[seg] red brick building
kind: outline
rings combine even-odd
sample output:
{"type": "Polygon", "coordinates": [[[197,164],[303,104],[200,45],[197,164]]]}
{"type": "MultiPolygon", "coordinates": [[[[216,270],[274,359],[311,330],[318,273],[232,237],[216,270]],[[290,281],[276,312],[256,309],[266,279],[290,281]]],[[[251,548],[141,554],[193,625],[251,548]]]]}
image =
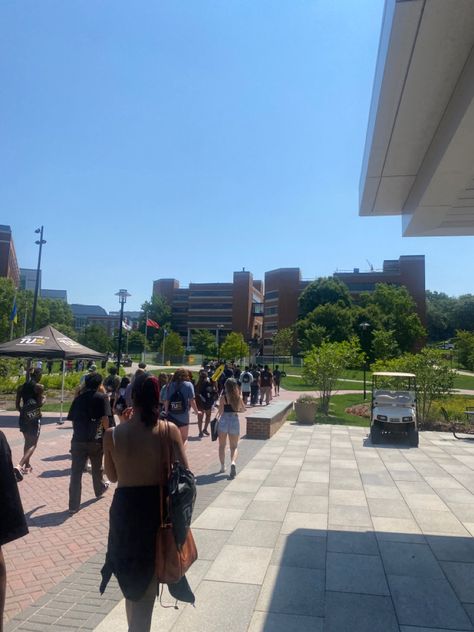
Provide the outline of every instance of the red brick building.
{"type": "Polygon", "coordinates": [[[11,278],[16,287],[18,287],[20,283],[20,273],[12,237],[12,232],[10,226],[4,225],[0,225],[0,277],[11,278]]]}
{"type": "Polygon", "coordinates": [[[229,283],[190,283],[188,288],[180,288],[178,279],[159,279],[153,282],[153,294],[161,296],[167,300],[172,310],[172,317],[174,329],[186,340],[188,346],[192,345],[192,330],[205,329],[226,334],[233,331],[242,333],[245,339],[249,340],[256,334],[260,339],[262,332],[263,298],[261,281],[254,281],[253,276],[250,272],[244,270],[233,273],[233,281],[229,283]]]}

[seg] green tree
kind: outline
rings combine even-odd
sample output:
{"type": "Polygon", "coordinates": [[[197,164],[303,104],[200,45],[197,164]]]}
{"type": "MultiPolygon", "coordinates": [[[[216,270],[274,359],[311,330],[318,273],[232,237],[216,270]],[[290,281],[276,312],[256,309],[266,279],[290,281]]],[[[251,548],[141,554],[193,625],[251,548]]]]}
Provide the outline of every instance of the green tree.
{"type": "Polygon", "coordinates": [[[393,335],[401,352],[412,351],[422,341],[426,333],[416,312],[416,305],[413,299],[404,286],[394,286],[386,284],[377,284],[375,289],[372,293],[365,292],[361,294],[360,299],[363,307],[370,309],[375,309],[379,317],[380,324],[378,328],[393,331],[393,335]]]}
{"type": "Polygon", "coordinates": [[[446,294],[441,292],[436,292],[426,291],[427,323],[428,338],[432,341],[441,341],[451,338],[454,334],[455,328],[453,314],[458,301],[455,297],[450,297],[446,294]]]}
{"type": "MultiPolygon", "coordinates": [[[[165,357],[173,357],[184,356],[185,348],[180,335],[176,332],[169,330],[166,336],[165,349],[165,357]]],[[[163,348],[163,341],[160,346],[160,351],[162,354],[163,348]]]]}
{"type": "Polygon", "coordinates": [[[329,303],[334,304],[339,303],[346,307],[351,307],[352,301],[347,286],[337,278],[333,277],[320,277],[307,286],[300,296],[299,301],[299,312],[300,318],[303,318],[319,306],[329,303]]]}
{"type": "Polygon", "coordinates": [[[459,330],[474,331],[474,295],[470,294],[466,294],[459,297],[455,304],[452,315],[453,319],[454,328],[459,330]]]}
{"type": "Polygon", "coordinates": [[[140,353],[144,350],[145,338],[144,334],[137,330],[133,330],[128,333],[128,349],[129,353],[134,354],[140,353]]]}
{"type": "Polygon", "coordinates": [[[304,319],[298,322],[296,326],[297,336],[299,348],[305,353],[310,351],[315,347],[319,347],[327,338],[327,332],[325,328],[320,326],[317,326],[313,323],[309,323],[304,319]]]}
{"type": "Polygon", "coordinates": [[[145,321],[147,317],[160,325],[159,329],[148,327],[147,334],[147,347],[157,350],[161,347],[164,329],[171,330],[171,318],[172,312],[169,303],[161,296],[157,295],[153,295],[149,301],[145,301],[141,307],[142,313],[139,323],[139,327],[140,331],[145,332],[145,321]]]}
{"type": "Polygon", "coordinates": [[[209,330],[201,329],[199,330],[194,330],[192,333],[192,344],[196,353],[201,354],[207,357],[213,357],[217,354],[216,337],[209,330]]]}
{"type": "Polygon", "coordinates": [[[294,346],[295,338],[295,330],[291,327],[286,327],[288,328],[283,328],[277,331],[273,338],[273,347],[276,355],[281,356],[287,356],[291,354],[294,346]]]}
{"type": "Polygon", "coordinates": [[[456,333],[455,341],[454,342],[458,361],[461,366],[469,370],[474,370],[474,334],[470,332],[458,330],[456,333]]]}
{"type": "Polygon", "coordinates": [[[71,326],[63,323],[59,323],[53,322],[52,321],[51,326],[57,329],[63,334],[73,340],[77,341],[79,336],[78,332],[71,326]]]}
{"type": "Polygon", "coordinates": [[[436,349],[426,347],[416,354],[407,353],[400,357],[389,360],[379,360],[371,366],[373,371],[394,371],[415,373],[417,385],[417,413],[418,419],[421,423],[428,420],[433,401],[445,398],[451,393],[454,384],[455,372],[449,366],[443,356],[442,352],[436,349]]]}
{"type": "Polygon", "coordinates": [[[357,337],[353,337],[350,341],[334,342],[323,342],[318,348],[314,348],[305,355],[303,371],[302,375],[306,383],[313,385],[316,389],[320,391],[320,408],[322,413],[327,416],[329,412],[330,399],[335,389],[336,383],[343,371],[349,367],[362,364],[363,357],[357,337]]]}
{"type": "Polygon", "coordinates": [[[349,339],[353,334],[353,326],[354,318],[353,309],[344,307],[342,303],[334,304],[329,303],[319,306],[305,317],[297,322],[298,340],[303,350],[309,350],[315,344],[319,344],[323,339],[332,342],[338,342],[349,339]]]}
{"type": "Polygon", "coordinates": [[[112,338],[108,336],[107,331],[101,325],[95,324],[91,324],[86,327],[84,331],[79,337],[79,342],[84,345],[96,351],[103,352],[103,353],[114,350],[114,346],[112,338]]]}
{"type": "Polygon", "coordinates": [[[220,347],[219,354],[220,357],[226,360],[235,360],[247,357],[249,353],[248,345],[245,341],[244,337],[241,333],[231,332],[226,337],[224,341],[220,347]]]}
{"type": "Polygon", "coordinates": [[[372,333],[372,356],[378,360],[387,360],[395,357],[399,355],[399,349],[393,331],[389,330],[377,329],[372,333]]]}
{"type": "Polygon", "coordinates": [[[15,293],[15,288],[13,282],[9,279],[0,276],[0,341],[3,342],[10,339],[11,322],[9,319],[12,310],[15,293]]]}

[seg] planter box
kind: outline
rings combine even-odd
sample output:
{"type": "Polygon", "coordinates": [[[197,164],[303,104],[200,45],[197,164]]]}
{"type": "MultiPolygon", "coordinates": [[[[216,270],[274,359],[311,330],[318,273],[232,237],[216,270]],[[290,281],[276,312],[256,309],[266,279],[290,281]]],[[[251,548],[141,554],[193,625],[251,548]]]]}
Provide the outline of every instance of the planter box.
{"type": "Polygon", "coordinates": [[[298,402],[296,401],[294,405],[296,417],[298,422],[304,424],[315,424],[315,418],[318,407],[318,402],[306,403],[298,402]]]}

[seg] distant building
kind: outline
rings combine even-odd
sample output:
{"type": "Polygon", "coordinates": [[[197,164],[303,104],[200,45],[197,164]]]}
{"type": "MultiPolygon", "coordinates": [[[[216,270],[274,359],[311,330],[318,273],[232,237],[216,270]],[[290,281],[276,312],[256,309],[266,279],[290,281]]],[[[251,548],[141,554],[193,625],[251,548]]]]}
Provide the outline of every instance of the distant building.
{"type": "Polygon", "coordinates": [[[41,292],[41,297],[47,299],[54,299],[61,300],[67,303],[67,290],[42,289],[41,292]]]}
{"type": "Polygon", "coordinates": [[[10,226],[6,225],[0,225],[0,277],[11,278],[16,288],[20,286],[20,274],[12,236],[12,232],[10,226]]]}
{"type": "MultiPolygon", "coordinates": [[[[34,292],[36,283],[37,274],[37,270],[35,269],[20,268],[20,288],[24,290],[28,290],[34,292]]],[[[39,272],[39,290],[41,294],[41,269],[39,272]]]]}
{"type": "Polygon", "coordinates": [[[352,296],[356,296],[364,291],[373,292],[377,283],[384,283],[397,286],[405,286],[415,302],[418,315],[422,323],[426,324],[425,272],[425,255],[409,255],[407,256],[400,256],[398,260],[384,260],[382,270],[373,270],[361,272],[357,267],[350,272],[337,272],[333,275],[346,284],[352,296]]]}
{"type": "Polygon", "coordinates": [[[253,276],[250,272],[243,270],[233,274],[233,281],[228,283],[190,283],[188,288],[180,288],[177,279],[157,279],[153,285],[153,294],[164,297],[171,307],[173,324],[176,330],[186,341],[188,346],[192,345],[192,331],[202,329],[213,331],[217,335],[226,334],[232,331],[242,333],[247,342],[256,334],[260,339],[262,326],[263,308],[262,281],[253,281],[253,276]]]}

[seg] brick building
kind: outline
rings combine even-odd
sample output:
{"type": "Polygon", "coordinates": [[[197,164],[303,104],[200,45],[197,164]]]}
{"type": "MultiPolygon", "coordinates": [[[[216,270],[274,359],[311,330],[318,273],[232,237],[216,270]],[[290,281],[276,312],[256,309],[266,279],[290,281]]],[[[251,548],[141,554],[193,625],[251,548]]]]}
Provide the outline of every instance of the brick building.
{"type": "Polygon", "coordinates": [[[254,281],[252,273],[242,270],[233,274],[233,281],[228,283],[190,283],[188,288],[180,288],[178,279],[159,279],[153,282],[153,294],[164,297],[171,307],[173,327],[185,339],[188,346],[192,345],[192,330],[205,329],[219,333],[226,334],[233,331],[242,333],[246,340],[250,340],[255,334],[260,338],[262,334],[263,298],[261,281],[254,281]]]}
{"type": "Polygon", "coordinates": [[[20,283],[20,273],[16,255],[10,226],[6,225],[0,225],[0,276],[12,279],[15,286],[18,287],[20,283]]]}

